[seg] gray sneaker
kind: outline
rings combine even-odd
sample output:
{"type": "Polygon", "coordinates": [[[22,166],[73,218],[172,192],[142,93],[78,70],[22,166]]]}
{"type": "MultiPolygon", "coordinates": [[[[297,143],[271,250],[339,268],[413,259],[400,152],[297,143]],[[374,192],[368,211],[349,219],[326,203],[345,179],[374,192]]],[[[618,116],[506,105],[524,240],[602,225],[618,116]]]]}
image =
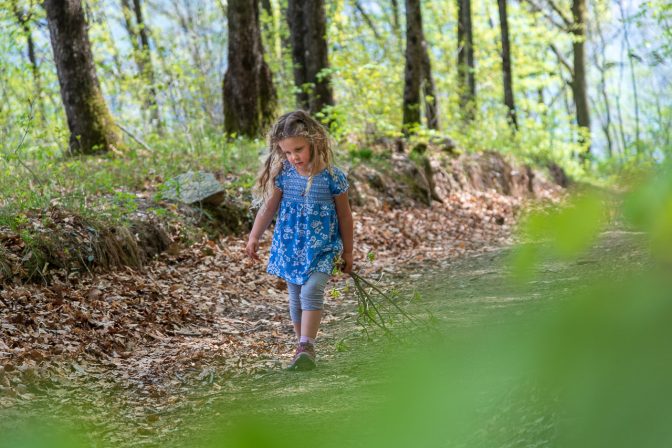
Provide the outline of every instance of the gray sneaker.
{"type": "Polygon", "coordinates": [[[306,371],[314,369],[316,366],[314,345],[308,342],[301,342],[298,346],[292,361],[286,370],[299,371],[306,371]]]}

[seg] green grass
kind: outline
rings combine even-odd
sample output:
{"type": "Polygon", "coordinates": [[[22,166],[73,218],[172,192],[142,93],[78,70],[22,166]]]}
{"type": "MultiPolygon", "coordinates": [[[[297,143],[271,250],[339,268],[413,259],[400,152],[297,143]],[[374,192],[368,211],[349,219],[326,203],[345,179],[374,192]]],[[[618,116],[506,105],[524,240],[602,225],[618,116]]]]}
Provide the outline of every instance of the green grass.
{"type": "Polygon", "coordinates": [[[183,140],[170,139],[153,142],[151,151],[138,147],[122,155],[88,156],[65,158],[37,158],[24,162],[29,168],[9,158],[0,158],[0,225],[10,225],[20,214],[32,209],[47,209],[51,204],[71,210],[81,215],[91,214],[98,215],[101,208],[119,211],[113,219],[132,210],[132,198],[128,195],[134,192],[148,190],[151,195],[160,184],[177,175],[190,170],[205,170],[219,173],[231,180],[225,187],[233,191],[241,187],[248,190],[258,167],[259,152],[265,145],[260,141],[236,140],[228,143],[222,136],[215,135],[200,140],[198,146],[183,140]]]}

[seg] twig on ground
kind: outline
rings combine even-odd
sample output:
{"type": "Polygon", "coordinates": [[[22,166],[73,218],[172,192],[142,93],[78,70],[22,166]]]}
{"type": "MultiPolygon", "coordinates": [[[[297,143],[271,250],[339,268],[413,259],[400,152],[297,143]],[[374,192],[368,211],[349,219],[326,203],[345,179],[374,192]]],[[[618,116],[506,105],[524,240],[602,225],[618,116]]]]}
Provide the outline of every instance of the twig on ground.
{"type": "Polygon", "coordinates": [[[392,314],[400,316],[414,327],[425,326],[422,322],[413,317],[398,304],[394,297],[385,292],[379,287],[355,272],[351,272],[350,275],[354,282],[355,290],[359,305],[358,322],[366,329],[366,323],[369,323],[381,329],[388,335],[398,339],[398,338],[392,331],[389,318],[385,317],[392,314]],[[385,313],[384,310],[385,306],[393,308],[393,311],[385,313]]]}
{"type": "Polygon", "coordinates": [[[117,127],[118,127],[125,133],[144,148],[145,149],[150,152],[153,152],[151,148],[141,139],[135,135],[129,130],[120,124],[119,123],[115,123],[117,127]]]}

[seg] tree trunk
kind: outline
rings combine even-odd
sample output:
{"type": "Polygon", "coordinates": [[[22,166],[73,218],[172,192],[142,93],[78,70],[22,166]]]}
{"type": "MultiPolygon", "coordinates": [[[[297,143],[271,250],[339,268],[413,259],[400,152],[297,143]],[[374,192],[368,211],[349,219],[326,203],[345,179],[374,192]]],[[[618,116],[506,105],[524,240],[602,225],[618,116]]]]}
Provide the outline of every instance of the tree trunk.
{"type": "Polygon", "coordinates": [[[332,106],[334,102],[332,89],[330,83],[330,77],[325,72],[328,68],[328,50],[326,38],[326,17],[324,5],[324,0],[313,0],[309,1],[295,0],[288,0],[287,18],[290,31],[294,69],[295,84],[298,90],[296,98],[298,106],[314,114],[322,111],[325,106],[332,106]]]}
{"type": "Polygon", "coordinates": [[[458,73],[458,87],[460,98],[460,106],[466,119],[470,121],[474,118],[476,97],[475,80],[475,69],[473,43],[473,33],[471,15],[471,0],[458,0],[458,59],[457,63],[458,73]]]}
{"type": "Polygon", "coordinates": [[[70,152],[87,154],[121,148],[123,144],[119,130],[116,126],[104,100],[97,77],[87,31],[88,27],[80,0],[45,0],[44,5],[46,11],[53,53],[60,85],[60,90],[70,132],[70,152]]]}
{"type": "Polygon", "coordinates": [[[514,130],[518,130],[516,111],[514,101],[512,75],[510,46],[508,25],[507,4],[507,0],[498,0],[502,48],[502,66],[504,97],[504,102],[509,111],[507,120],[514,130]]]}
{"type": "MultiPolygon", "coordinates": [[[[573,0],[572,7],[573,23],[572,27],[573,41],[573,77],[572,86],[576,110],[577,119],[577,123],[579,127],[584,129],[584,132],[590,133],[590,126],[589,107],[588,103],[585,62],[585,40],[586,36],[585,11],[585,0],[573,0]]],[[[582,132],[579,137],[579,142],[586,143],[586,138],[582,132]]],[[[588,139],[588,148],[582,158],[585,158],[590,152],[590,140],[588,139]]]]}
{"type": "Polygon", "coordinates": [[[432,75],[430,58],[427,50],[426,43],[423,38],[422,53],[422,65],[423,77],[422,90],[424,95],[425,113],[428,128],[436,130],[439,130],[438,106],[438,102],[435,90],[435,87],[432,75]]]}
{"type": "Polygon", "coordinates": [[[223,84],[224,123],[226,134],[237,134],[253,137],[260,136],[273,119],[276,105],[276,92],[273,84],[271,71],[264,60],[259,20],[259,9],[258,0],[231,0],[228,2],[227,17],[229,26],[228,65],[223,84]]]}
{"type": "Polygon", "coordinates": [[[438,129],[437,101],[431,71],[431,66],[423,31],[420,0],[406,0],[406,41],[405,64],[405,78],[403,104],[403,130],[405,134],[409,133],[411,126],[421,124],[421,89],[425,98],[425,111],[428,127],[432,129],[438,129]]]}
{"type": "Polygon", "coordinates": [[[421,124],[420,101],[420,90],[422,78],[422,54],[421,47],[422,37],[420,33],[421,29],[417,26],[421,21],[419,0],[406,0],[406,41],[405,64],[405,79],[403,101],[403,123],[404,133],[408,134],[410,126],[421,124]]]}

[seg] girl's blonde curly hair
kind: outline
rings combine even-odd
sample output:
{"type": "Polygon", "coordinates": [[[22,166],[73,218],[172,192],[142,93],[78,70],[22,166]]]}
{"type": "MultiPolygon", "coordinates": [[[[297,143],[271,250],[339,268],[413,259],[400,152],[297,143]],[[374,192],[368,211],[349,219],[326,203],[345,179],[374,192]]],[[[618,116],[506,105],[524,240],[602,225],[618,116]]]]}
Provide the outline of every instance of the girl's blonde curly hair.
{"type": "Polygon", "coordinates": [[[280,174],[283,164],[286,158],[278,143],[286,138],[303,137],[309,142],[311,169],[306,189],[306,193],[310,188],[314,175],[318,173],[321,167],[326,167],[332,175],[334,157],[330,137],[325,127],[303,110],[296,111],[287,113],[280,117],[267,134],[269,152],[257,179],[253,192],[253,207],[261,207],[272,194],[276,177],[280,174]]]}

